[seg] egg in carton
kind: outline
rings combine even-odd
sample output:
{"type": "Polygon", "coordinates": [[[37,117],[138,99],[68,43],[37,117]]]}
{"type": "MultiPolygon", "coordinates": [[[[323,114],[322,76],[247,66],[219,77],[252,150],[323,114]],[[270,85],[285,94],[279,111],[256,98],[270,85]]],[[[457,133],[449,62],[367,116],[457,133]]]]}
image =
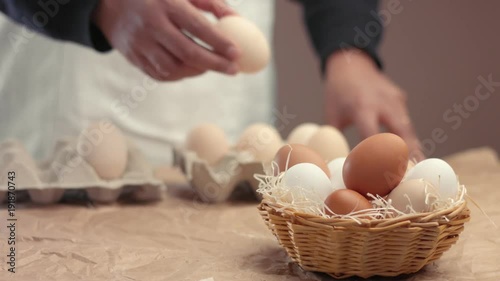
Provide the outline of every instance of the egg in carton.
{"type": "Polygon", "coordinates": [[[234,193],[246,187],[251,189],[256,199],[261,200],[260,194],[257,193],[258,183],[253,174],[263,173],[270,165],[275,153],[282,144],[281,136],[274,128],[266,124],[255,124],[246,129],[235,146],[231,146],[222,129],[212,124],[203,124],[191,130],[187,137],[184,147],[175,149],[176,164],[181,168],[194,189],[204,202],[217,203],[228,200],[234,193]]]}
{"type": "MultiPolygon", "coordinates": [[[[58,202],[64,195],[65,190],[85,189],[89,198],[95,202],[102,203],[112,203],[123,193],[130,193],[133,199],[139,201],[151,201],[161,199],[163,189],[165,188],[163,182],[155,178],[153,174],[153,168],[131,141],[127,141],[118,129],[114,128],[110,131],[105,131],[98,140],[95,145],[91,146],[87,153],[82,153],[82,135],[77,138],[68,137],[57,141],[52,158],[37,164],[20,142],[16,140],[8,140],[0,144],[0,201],[4,203],[9,187],[9,171],[15,172],[15,177],[12,181],[15,185],[15,191],[28,191],[32,202],[40,204],[50,204],[58,202]]],[[[91,125],[86,131],[101,129],[98,125],[91,125]]]]}
{"type": "Polygon", "coordinates": [[[260,193],[256,192],[258,188],[258,180],[254,179],[254,174],[273,174],[279,165],[273,162],[277,153],[285,143],[289,143],[306,145],[320,154],[323,160],[327,162],[344,157],[349,153],[349,146],[343,134],[335,128],[330,126],[322,126],[312,123],[304,123],[293,129],[285,142],[277,130],[271,125],[260,123],[255,123],[246,128],[239,138],[234,146],[230,145],[223,130],[214,124],[202,124],[192,129],[187,136],[184,148],[176,150],[177,163],[183,170],[193,187],[204,201],[211,202],[219,202],[227,200],[239,185],[243,182],[249,182],[257,199],[261,199],[260,193]]]}

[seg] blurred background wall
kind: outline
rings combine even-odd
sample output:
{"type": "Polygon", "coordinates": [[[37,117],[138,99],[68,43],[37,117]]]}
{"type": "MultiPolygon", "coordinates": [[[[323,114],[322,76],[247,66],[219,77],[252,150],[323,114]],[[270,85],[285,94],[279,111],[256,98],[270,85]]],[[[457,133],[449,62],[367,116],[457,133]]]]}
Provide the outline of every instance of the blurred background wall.
{"type": "MultiPolygon", "coordinates": [[[[425,0],[416,1],[400,0],[402,12],[392,15],[386,27],[381,53],[387,74],[409,94],[408,104],[419,137],[426,147],[425,150],[433,156],[439,157],[468,148],[488,145],[500,152],[500,86],[483,87],[480,91],[484,98],[479,99],[475,94],[482,76],[486,81],[491,74],[491,81],[500,82],[500,38],[497,34],[500,27],[500,1],[492,0],[473,1],[469,0],[443,0],[439,1],[425,0]],[[447,137],[445,142],[439,143],[432,141],[433,132],[439,131],[447,137]],[[462,115],[454,110],[458,106],[463,106],[462,115]],[[446,113],[446,119],[442,116],[446,113]]],[[[287,112],[298,115],[283,131],[285,135],[294,127],[303,122],[314,122],[323,123],[322,103],[323,92],[319,72],[318,62],[309,43],[302,20],[301,7],[288,0],[278,0],[275,48],[280,51],[275,53],[278,71],[279,109],[287,108],[287,112]]],[[[350,128],[346,133],[352,146],[358,141],[356,131],[350,128]]],[[[385,9],[390,0],[381,2],[381,9],[385,9]]]]}

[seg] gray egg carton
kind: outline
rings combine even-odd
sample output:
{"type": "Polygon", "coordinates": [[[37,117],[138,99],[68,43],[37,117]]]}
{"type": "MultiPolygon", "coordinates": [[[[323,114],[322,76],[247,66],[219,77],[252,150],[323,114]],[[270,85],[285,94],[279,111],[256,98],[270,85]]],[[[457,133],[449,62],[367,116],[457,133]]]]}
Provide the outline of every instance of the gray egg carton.
{"type": "Polygon", "coordinates": [[[101,179],[90,164],[80,157],[76,150],[77,138],[67,138],[59,140],[56,144],[52,158],[37,164],[20,142],[16,140],[10,140],[0,143],[0,203],[6,201],[9,185],[8,171],[15,171],[15,177],[14,182],[16,191],[27,191],[32,202],[40,204],[50,204],[58,202],[67,190],[84,190],[87,194],[89,199],[98,203],[114,203],[122,193],[130,193],[130,197],[137,201],[152,201],[161,199],[162,191],[165,187],[162,181],[155,178],[153,174],[153,168],[140,151],[136,148],[132,142],[128,141],[128,157],[126,169],[122,177],[118,179],[109,181],[101,179]]]}
{"type": "Polygon", "coordinates": [[[250,190],[251,196],[260,201],[262,198],[260,194],[256,192],[260,183],[254,178],[254,174],[265,174],[266,166],[261,162],[254,161],[250,155],[241,152],[231,151],[215,165],[211,166],[204,160],[199,158],[195,152],[190,151],[179,148],[174,149],[174,161],[176,165],[180,167],[193,188],[202,201],[209,203],[219,203],[227,201],[231,199],[232,195],[244,192],[250,190]]]}

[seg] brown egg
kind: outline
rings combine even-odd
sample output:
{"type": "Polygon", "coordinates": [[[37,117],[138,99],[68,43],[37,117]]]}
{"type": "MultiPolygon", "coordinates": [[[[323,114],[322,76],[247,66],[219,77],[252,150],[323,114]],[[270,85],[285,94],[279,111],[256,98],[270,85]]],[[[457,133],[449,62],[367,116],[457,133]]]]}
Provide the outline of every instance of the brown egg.
{"type": "Polygon", "coordinates": [[[327,165],[319,154],[310,148],[304,145],[298,144],[287,144],[279,149],[275,156],[274,160],[278,165],[279,171],[275,171],[275,175],[288,169],[297,164],[304,163],[310,163],[315,165],[322,169],[329,178],[330,176],[330,172],[327,165]]]}
{"type": "Polygon", "coordinates": [[[365,196],[369,193],[376,195],[385,196],[400,183],[407,169],[409,153],[408,148],[403,139],[396,135],[388,133],[381,133],[370,137],[364,140],[360,143],[351,151],[346,160],[343,167],[343,177],[346,187],[356,191],[365,196]]]}
{"type": "MultiPolygon", "coordinates": [[[[357,192],[352,190],[346,189],[340,189],[335,191],[328,196],[325,201],[325,205],[335,214],[340,215],[346,215],[355,212],[372,208],[372,204],[363,196],[357,192]]],[[[327,208],[326,210],[325,210],[327,214],[332,215],[332,214],[327,208]]]]}

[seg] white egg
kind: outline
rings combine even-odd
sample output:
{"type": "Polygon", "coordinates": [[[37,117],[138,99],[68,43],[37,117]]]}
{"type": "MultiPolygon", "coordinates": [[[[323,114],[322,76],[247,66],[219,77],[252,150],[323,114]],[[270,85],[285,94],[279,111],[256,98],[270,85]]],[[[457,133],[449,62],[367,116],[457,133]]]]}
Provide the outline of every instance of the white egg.
{"type": "Polygon", "coordinates": [[[400,183],[397,187],[392,190],[387,199],[391,201],[393,207],[398,210],[405,213],[411,213],[411,208],[416,212],[427,212],[432,211],[432,205],[438,196],[437,190],[428,182],[422,179],[411,179],[400,183]]]}
{"type": "Polygon", "coordinates": [[[323,202],[329,194],[331,194],[334,190],[329,179],[323,170],[314,164],[306,163],[302,163],[294,166],[287,170],[284,175],[282,184],[289,190],[289,193],[285,200],[292,202],[292,200],[297,200],[301,201],[306,200],[310,200],[314,202],[323,202]]]}
{"type": "Polygon", "coordinates": [[[316,132],[319,128],[319,125],[312,123],[303,123],[292,130],[289,135],[287,139],[287,142],[291,144],[300,144],[307,145],[310,139],[316,132]]]}
{"type": "Polygon", "coordinates": [[[330,179],[335,189],[345,189],[346,187],[343,178],[343,174],[342,172],[344,163],[346,159],[346,157],[340,157],[342,158],[337,158],[329,162],[327,166],[330,172],[330,179]]]}
{"type": "Polygon", "coordinates": [[[265,36],[253,22],[239,16],[225,16],[217,24],[218,29],[238,46],[241,52],[241,55],[237,62],[242,72],[249,73],[255,73],[265,68],[269,64],[271,53],[269,44],[265,36]]]}
{"type": "Polygon", "coordinates": [[[449,198],[455,199],[458,193],[459,185],[457,177],[452,167],[447,163],[443,160],[435,158],[431,158],[422,161],[418,163],[412,168],[408,172],[404,180],[418,179],[422,179],[428,182],[438,189],[441,199],[445,200],[449,198]]]}

